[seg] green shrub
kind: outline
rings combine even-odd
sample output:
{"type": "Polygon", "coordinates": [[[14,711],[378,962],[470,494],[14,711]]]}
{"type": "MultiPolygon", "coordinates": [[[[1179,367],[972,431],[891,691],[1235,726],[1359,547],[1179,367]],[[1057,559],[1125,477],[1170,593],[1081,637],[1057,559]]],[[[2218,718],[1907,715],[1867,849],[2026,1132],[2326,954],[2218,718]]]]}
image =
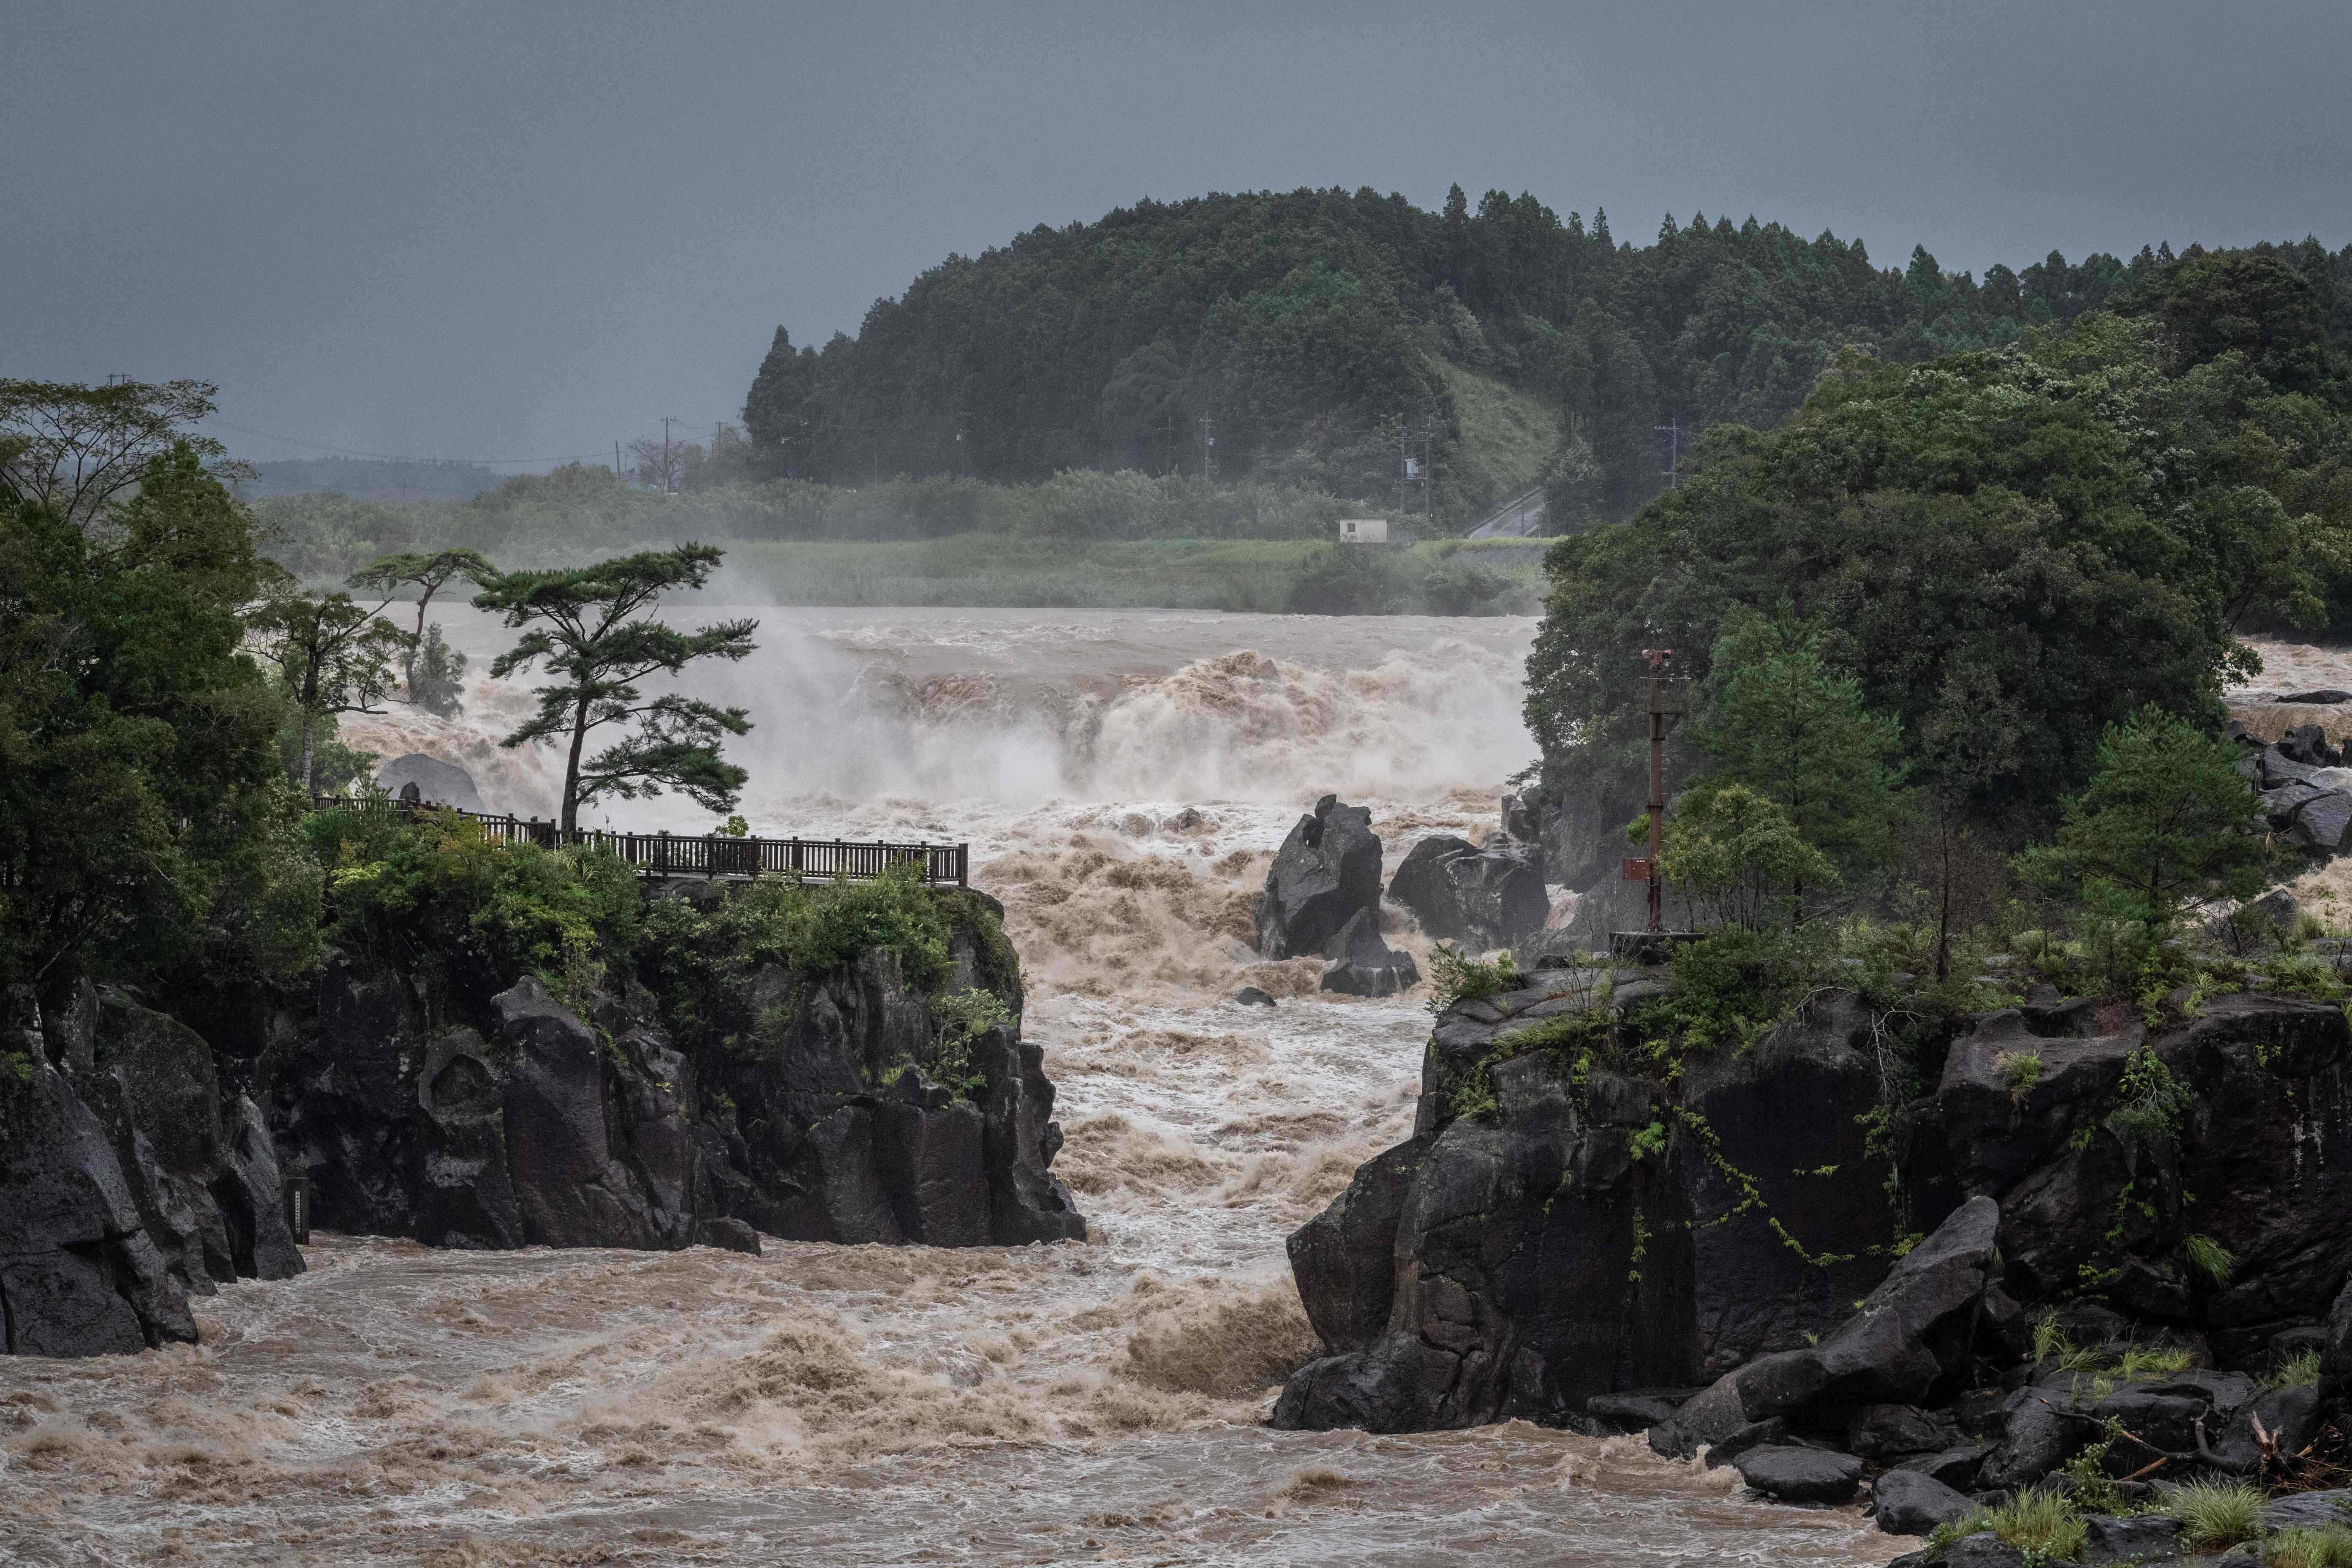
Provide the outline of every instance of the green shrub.
{"type": "Polygon", "coordinates": [[[2190,1090],[2177,1082],[2167,1065],[2150,1050],[2144,1048],[2130,1052],[2118,1088],[2119,1106],[2106,1118],[2106,1125],[2122,1139],[2144,1144],[2178,1136],[2194,1098],[2190,1090]]]}
{"type": "Polygon", "coordinates": [[[1688,1048],[1705,1050],[1727,1046],[1746,1047],[1789,1016],[1801,1000],[1820,982],[1832,952],[1832,934],[1821,928],[1754,927],[1729,923],[1675,950],[1670,964],[1674,986],[1662,1007],[1688,1048]]]}
{"type": "Polygon", "coordinates": [[[1489,963],[1467,955],[1453,943],[1439,942],[1431,954],[1431,994],[1427,1005],[1433,1016],[1440,1016],[1459,1002],[1487,1000],[1517,988],[1520,984],[1514,957],[1506,951],[1489,963]]]}
{"type": "Polygon", "coordinates": [[[968,1100],[973,1092],[986,1086],[986,1074],[973,1070],[969,1053],[971,1042],[992,1028],[1012,1025],[1012,1011],[994,993],[978,986],[932,998],[933,1035],[928,1057],[919,1060],[901,1060],[884,1074],[883,1082],[892,1082],[910,1067],[919,1068],[932,1079],[948,1089],[957,1100],[968,1100]]]}
{"type": "Polygon", "coordinates": [[[2070,1482],[2070,1498],[2080,1512],[2116,1516],[2127,1510],[2127,1500],[2105,1468],[2116,1437],[2121,1433],[2120,1423],[2111,1420],[2104,1437],[2084,1447],[2062,1468],[2070,1482]]]}
{"type": "Polygon", "coordinates": [[[451,812],[412,814],[336,810],[315,814],[304,826],[313,852],[325,868],[334,941],[405,968],[462,951],[486,962],[502,984],[533,972],[560,990],[603,953],[626,953],[635,938],[641,903],[638,878],[619,858],[582,845],[554,848],[491,843],[478,824],[451,812]]]}
{"type": "Polygon", "coordinates": [[[2175,1487],[2164,1500],[2167,1511],[2182,1521],[2185,1543],[2206,1552],[2219,1552],[2243,1542],[2254,1540],[2261,1534],[2260,1514],[2265,1500],[2261,1490],[2242,1483],[2200,1479],[2175,1487]]]}

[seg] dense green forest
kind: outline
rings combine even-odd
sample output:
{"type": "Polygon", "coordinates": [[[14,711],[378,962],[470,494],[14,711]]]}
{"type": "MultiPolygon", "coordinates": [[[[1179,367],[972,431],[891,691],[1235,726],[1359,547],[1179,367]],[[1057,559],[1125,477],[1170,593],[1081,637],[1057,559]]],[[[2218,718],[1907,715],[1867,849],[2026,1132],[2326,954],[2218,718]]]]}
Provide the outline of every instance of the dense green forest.
{"type": "MultiPolygon", "coordinates": [[[[1646,247],[1614,238],[1605,214],[1559,216],[1530,195],[1489,191],[1473,209],[1457,185],[1439,214],[1367,189],[1216,195],[1165,205],[1146,200],[1092,223],[1034,229],[975,258],[950,257],[870,310],[857,336],[796,349],[780,328],[743,408],[755,471],[850,485],[901,474],[1032,483],[1073,468],[1256,479],[1418,510],[1422,496],[1402,487],[1403,458],[1427,459],[1436,479],[1435,512],[1451,521],[1538,475],[1549,481],[1556,529],[1622,519],[1663,487],[1670,424],[1689,441],[1719,421],[1768,428],[1797,408],[1843,348],[1899,364],[2013,342],[2036,325],[2071,322],[2174,260],[2168,247],[2146,247],[2127,261],[2103,255],[1950,274],[1918,248],[1901,269],[1875,267],[1860,240],[1802,237],[1778,224],[1669,216],[1646,247]],[[1500,436],[1533,410],[1554,438],[1532,446],[1500,436]]],[[[2277,253],[2334,300],[2328,331],[2339,345],[2352,341],[2352,256],[2307,240],[2277,253]]]]}
{"type": "MultiPolygon", "coordinates": [[[[1818,851],[1849,900],[1880,896],[1991,917],[2008,850],[2074,826],[2098,779],[2134,757],[2147,799],[2214,775],[2221,840],[2261,835],[2225,749],[2212,775],[2225,689],[2259,668],[2238,635],[2257,628],[2341,626],[2352,597],[2352,361],[2342,346],[2339,300],[2291,253],[2235,250],[2162,263],[2070,324],[2031,329],[2019,345],[1952,353],[1915,366],[1846,350],[1795,414],[1769,431],[1727,423],[1708,433],[1691,476],[1633,519],[1559,540],[1548,554],[1552,595],[1529,664],[1528,723],[1543,747],[1542,784],[1559,858],[1587,879],[1621,849],[1615,828],[1638,811],[1648,780],[1644,649],[1674,648],[1676,673],[1696,683],[1693,721],[1673,742],[1673,776],[1694,782],[1673,809],[1684,844],[1755,837],[1750,790],[1786,815],[1788,867],[1818,851]]],[[[2171,974],[2144,946],[2131,960],[2171,974]]],[[[2195,871],[2192,897],[2221,885],[2195,871]]],[[[2175,871],[2197,862],[2167,843],[2175,871]]]]}

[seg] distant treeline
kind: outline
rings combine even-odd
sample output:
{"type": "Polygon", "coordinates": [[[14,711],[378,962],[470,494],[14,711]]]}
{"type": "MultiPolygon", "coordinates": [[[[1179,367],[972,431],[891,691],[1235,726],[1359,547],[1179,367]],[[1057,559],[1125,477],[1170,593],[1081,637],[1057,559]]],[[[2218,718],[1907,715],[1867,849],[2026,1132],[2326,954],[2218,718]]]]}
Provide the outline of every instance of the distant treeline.
{"type": "Polygon", "coordinates": [[[238,480],[238,493],[248,500],[279,496],[337,493],[357,500],[399,503],[434,499],[467,500],[498,486],[505,477],[478,464],[442,459],[379,459],[333,457],[251,463],[252,477],[238,480]]]}
{"type": "MultiPolygon", "coordinates": [[[[1846,345],[1898,364],[2012,342],[2036,324],[2071,322],[2175,259],[2168,247],[1988,268],[1983,279],[1947,272],[1922,248],[1901,269],[1874,267],[1860,241],[1803,237],[1777,224],[1670,216],[1643,248],[1612,237],[1605,213],[1561,218],[1532,197],[1490,191],[1473,209],[1457,185],[1440,214],[1368,189],[1223,195],[1119,209],[1095,223],[1036,228],[973,259],[952,256],[870,310],[857,336],[796,349],[780,328],[744,405],[749,472],[849,484],[889,475],[965,476],[1024,486],[1074,468],[1246,479],[1343,495],[1396,499],[1404,458],[1428,461],[1438,478],[1440,516],[1458,521],[1514,477],[1462,461],[1480,415],[1463,406],[1464,372],[1546,404],[1559,428],[1546,472],[1557,526],[1622,519],[1662,487],[1669,425],[1689,438],[1719,421],[1769,428],[1794,410],[1846,345]]],[[[2307,240],[2274,251],[2326,294],[2336,341],[2352,344],[2352,256],[2307,240]]]]}
{"type": "Polygon", "coordinates": [[[585,561],[625,548],[687,539],[722,542],[839,540],[911,541],[972,533],[1066,540],[1210,539],[1297,540],[1330,537],[1350,504],[1317,489],[1263,481],[1212,482],[1191,477],[1071,469],[1034,485],[1000,486],[970,479],[902,479],[856,488],[794,479],[721,482],[667,494],[616,478],[606,466],[572,465],[546,475],[517,476],[471,500],[403,505],[364,502],[336,495],[282,496],[259,500],[254,509],[265,552],[306,578],[341,576],[386,552],[465,544],[511,566],[585,561]]]}

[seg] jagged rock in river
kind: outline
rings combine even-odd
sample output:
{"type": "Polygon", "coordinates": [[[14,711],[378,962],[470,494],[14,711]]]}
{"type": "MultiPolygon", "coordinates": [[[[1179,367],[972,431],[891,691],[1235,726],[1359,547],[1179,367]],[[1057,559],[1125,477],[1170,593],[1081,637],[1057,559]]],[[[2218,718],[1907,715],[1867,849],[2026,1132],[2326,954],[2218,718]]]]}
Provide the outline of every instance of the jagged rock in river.
{"type": "Polygon", "coordinates": [[[151,1236],[104,1128],[59,1069],[34,1053],[28,1076],[0,1078],[0,1330],[11,1353],[62,1357],[125,1352],[197,1339],[185,1292],[151,1236]]]}
{"type": "Polygon", "coordinates": [[[1295,825],[1270,866],[1256,920],[1259,952],[1272,960],[1322,952],[1358,911],[1377,910],[1382,859],[1382,841],[1370,829],[1370,809],[1341,805],[1335,795],[1326,795],[1295,825]]]}
{"type": "Polygon", "coordinates": [[[1538,857],[1512,849],[1481,849],[1463,838],[1433,835],[1416,843],[1391,881],[1388,898],[1412,912],[1423,932],[1433,939],[1467,943],[1481,951],[1510,946],[1543,927],[1549,904],[1538,857]]]}
{"type": "Polygon", "coordinates": [[[1387,996],[1407,989],[1419,983],[1418,966],[1409,954],[1388,947],[1379,932],[1377,918],[1371,910],[1360,910],[1326,946],[1332,960],[1321,976],[1320,990],[1366,997],[1387,996]]]}
{"type": "Polygon", "coordinates": [[[391,760],[379,768],[376,779],[378,785],[394,796],[400,795],[404,786],[414,784],[423,803],[450,806],[468,812],[482,813],[487,809],[470,773],[460,765],[421,752],[411,752],[391,760]]]}

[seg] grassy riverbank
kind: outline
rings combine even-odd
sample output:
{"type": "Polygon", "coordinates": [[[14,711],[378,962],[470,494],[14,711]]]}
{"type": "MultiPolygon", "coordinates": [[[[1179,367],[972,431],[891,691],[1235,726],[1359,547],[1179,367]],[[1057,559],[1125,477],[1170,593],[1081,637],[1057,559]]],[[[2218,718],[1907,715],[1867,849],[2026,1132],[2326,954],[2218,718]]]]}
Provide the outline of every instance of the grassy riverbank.
{"type": "MultiPolygon", "coordinates": [[[[967,533],[935,540],[899,542],[819,541],[740,542],[730,546],[728,565],[772,602],[799,605],[1029,607],[1181,608],[1276,612],[1288,607],[1295,585],[1328,548],[1322,541],[1185,540],[1083,541],[967,533]]],[[[1462,574],[1472,564],[1499,581],[1500,592],[1475,595],[1481,609],[1522,613],[1532,609],[1541,595],[1541,566],[1517,558],[1534,553],[1523,544],[1502,552],[1446,540],[1380,554],[1409,594],[1462,574]]]]}

